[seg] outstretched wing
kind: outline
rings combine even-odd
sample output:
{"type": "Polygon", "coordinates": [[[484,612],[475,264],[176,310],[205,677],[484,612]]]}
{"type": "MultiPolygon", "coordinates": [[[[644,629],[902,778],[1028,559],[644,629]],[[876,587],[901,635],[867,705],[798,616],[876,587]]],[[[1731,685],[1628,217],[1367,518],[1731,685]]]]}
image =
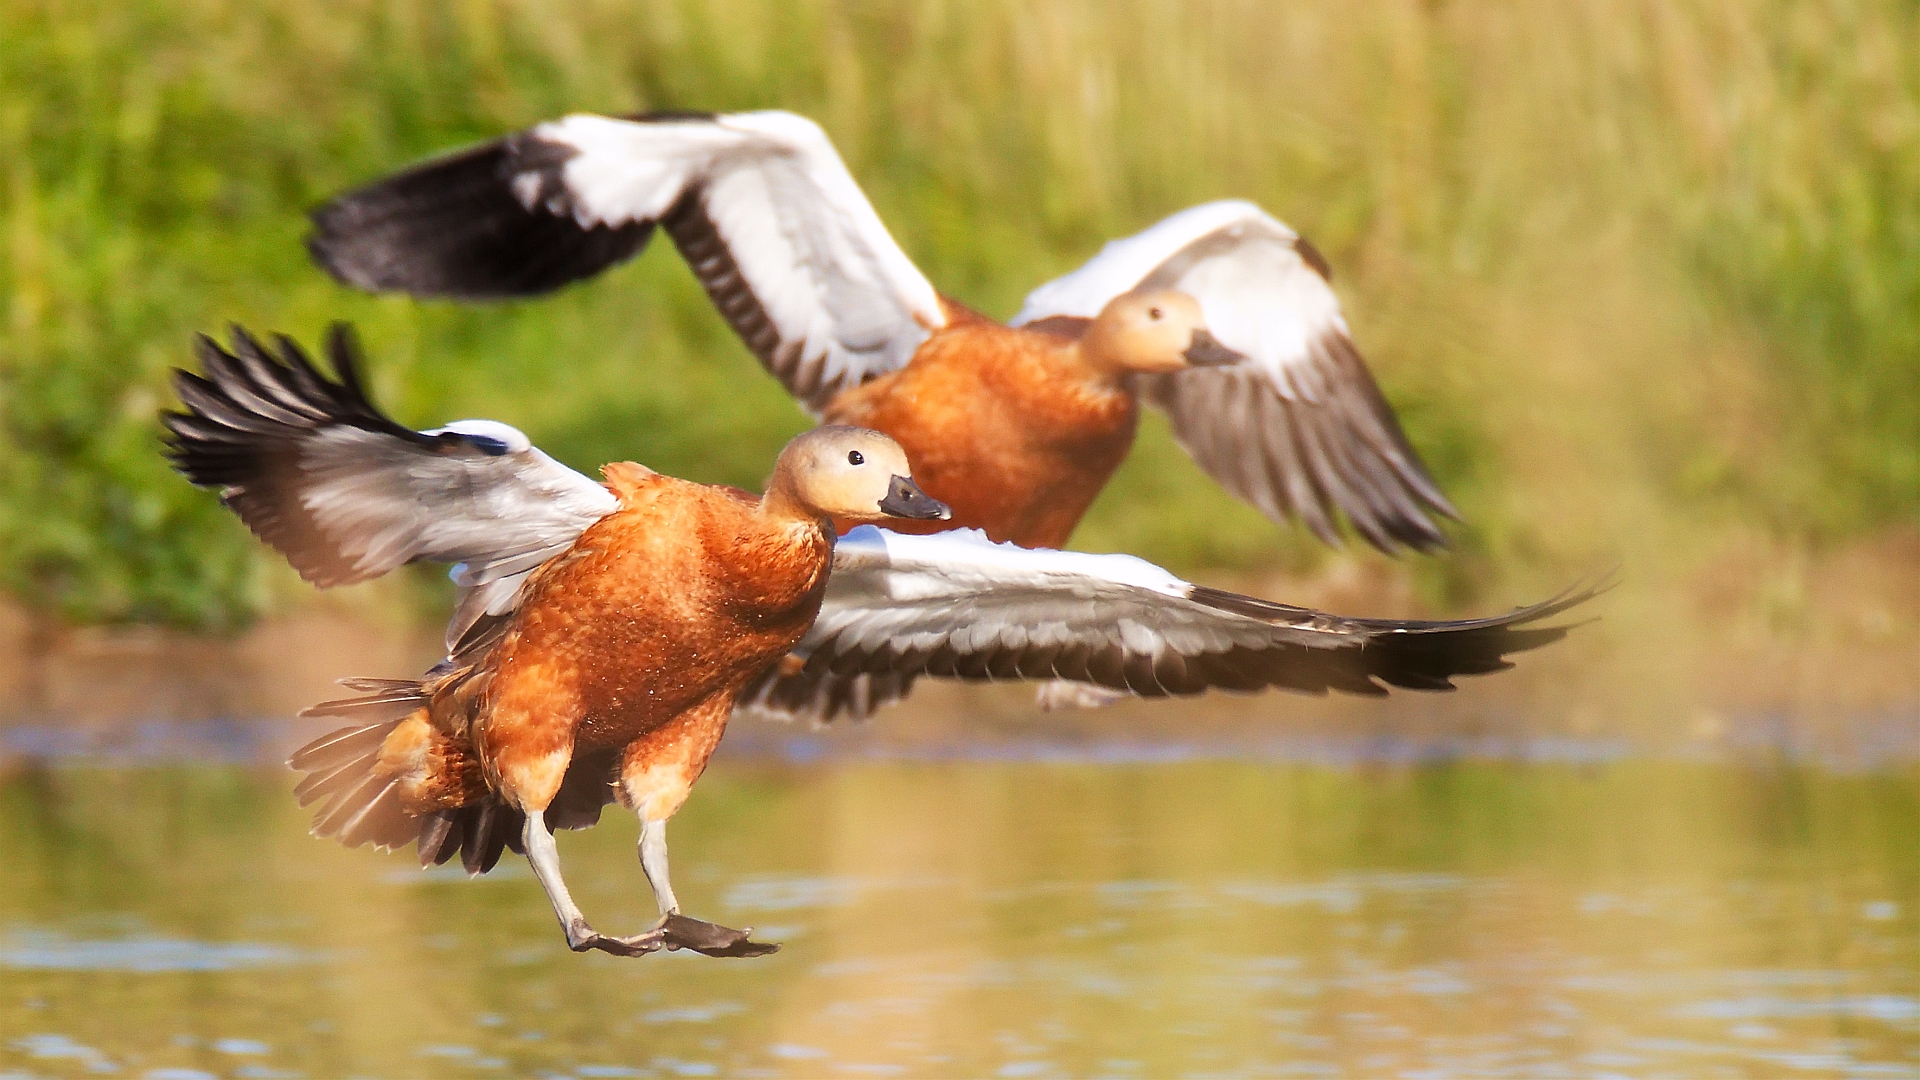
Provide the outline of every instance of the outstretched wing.
{"type": "Polygon", "coordinates": [[[821,614],[795,653],[804,664],[771,669],[741,695],[743,709],[784,717],[803,716],[824,722],[843,712],[859,715],[906,692],[914,678],[929,676],[975,680],[1068,679],[1148,697],[1197,694],[1210,689],[1253,691],[1273,686],[1310,693],[1385,694],[1387,686],[1446,691],[1456,676],[1490,672],[1511,666],[1504,657],[1558,640],[1568,628],[1538,624],[1594,596],[1601,586],[1571,590],[1550,601],[1491,618],[1449,621],[1351,619],[1194,585],[1134,557],[1026,549],[992,542],[973,529],[913,537],[862,526],[839,541],[821,614]]]}
{"type": "Polygon", "coordinates": [[[421,433],[395,423],[368,401],[358,375],[358,348],[348,327],[336,323],[327,342],[337,381],[324,376],[293,340],[277,338],[278,355],[236,326],[230,352],[203,336],[197,346],[205,376],[176,370],[174,386],[187,411],[164,414],[173,465],[196,484],[220,489],[223,502],[309,581],[323,587],[359,582],[415,560],[457,563],[454,579],[485,607],[504,601],[528,571],[569,546],[586,527],[617,506],[609,489],[534,449],[520,431],[498,422],[471,419],[421,433]]]}
{"type": "Polygon", "coordinates": [[[474,299],[535,295],[589,276],[640,251],[657,223],[666,229],[720,311],[763,364],[816,416],[835,394],[903,364],[946,315],[932,287],[895,243],[819,126],[793,113],[769,111],[728,115],[666,114],[624,119],[578,114],[416,167],[337,198],[314,212],[309,248],[318,262],[341,281],[366,289],[474,299]]]}
{"type": "Polygon", "coordinates": [[[1145,394],[1170,415],[1177,436],[1199,464],[1227,487],[1277,521],[1296,515],[1326,542],[1337,543],[1336,508],[1369,542],[1391,553],[1404,545],[1427,551],[1446,543],[1428,511],[1458,517],[1413,450],[1352,341],[1322,257],[1303,238],[1250,202],[1229,199],[1183,210],[1135,236],[1111,242],[1087,265],[1032,292],[1014,325],[1055,317],[1093,317],[1114,296],[1139,287],[1180,289],[1200,301],[1210,331],[1221,343],[1249,357],[1248,363],[1144,377],[1145,394]]]}

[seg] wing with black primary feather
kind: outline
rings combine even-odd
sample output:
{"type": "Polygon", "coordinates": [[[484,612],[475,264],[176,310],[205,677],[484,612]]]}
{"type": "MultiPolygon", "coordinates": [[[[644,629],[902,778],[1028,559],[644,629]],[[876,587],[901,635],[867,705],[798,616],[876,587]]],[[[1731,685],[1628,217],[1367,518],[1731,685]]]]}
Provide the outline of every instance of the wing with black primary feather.
{"type": "Polygon", "coordinates": [[[734,114],[660,113],[624,118],[578,114],[414,167],[341,196],[315,211],[309,249],[334,277],[366,290],[478,299],[536,295],[596,273],[641,251],[656,225],[665,228],[718,309],[754,354],[816,416],[837,393],[905,364],[931,330],[945,324],[946,313],[932,287],[895,243],[822,130],[810,120],[781,111],[734,114]]]}
{"type": "Polygon", "coordinates": [[[1457,676],[1489,673],[1511,666],[1508,656],[1559,640],[1569,627],[1547,621],[1593,597],[1606,583],[1576,588],[1546,602],[1485,619],[1435,621],[1346,618],[1188,583],[1133,557],[1020,549],[966,530],[915,538],[863,527],[840,541],[821,616],[797,650],[802,666],[771,669],[741,697],[745,711],[823,721],[843,713],[862,717],[880,702],[902,696],[915,678],[1073,680],[1145,697],[1198,694],[1211,689],[1254,691],[1275,687],[1316,694],[1339,692],[1379,697],[1391,687],[1447,691],[1457,676]]]}
{"type": "Polygon", "coordinates": [[[312,213],[314,229],[306,244],[315,260],[341,281],[372,292],[402,291],[416,296],[491,299],[537,296],[596,274],[639,253],[654,231],[652,222],[583,225],[570,215],[530,211],[517,196],[513,181],[518,175],[549,176],[565,161],[564,149],[519,135],[455,152],[339,197],[312,213]]]}
{"type": "Polygon", "coordinates": [[[223,500],[261,539],[285,555],[307,580],[324,587],[366,580],[415,559],[462,564],[455,580],[470,587],[524,572],[569,545],[588,525],[613,509],[616,501],[604,486],[560,464],[531,446],[518,430],[492,421],[464,421],[421,433],[395,423],[371,404],[359,380],[357,347],[347,327],[335,326],[327,344],[338,381],[327,379],[292,339],[279,337],[276,352],[235,327],[231,353],[206,336],[198,341],[204,376],[177,370],[174,385],[187,411],[165,414],[174,466],[196,484],[220,489],[223,500]]]}
{"type": "Polygon", "coordinates": [[[1168,413],[1179,441],[1205,470],[1275,521],[1297,516],[1321,539],[1337,544],[1340,513],[1374,546],[1391,553],[1405,546],[1427,551],[1446,544],[1431,515],[1458,516],[1413,449],[1350,336],[1323,257],[1300,236],[1250,202],[1227,200],[1189,208],[1132,237],[1111,242],[1082,268],[1032,291],[1014,325],[1040,325],[1051,319],[1094,316],[1112,298],[1131,289],[1179,289],[1199,300],[1210,332],[1224,345],[1248,357],[1243,363],[1141,377],[1144,396],[1168,413]]]}

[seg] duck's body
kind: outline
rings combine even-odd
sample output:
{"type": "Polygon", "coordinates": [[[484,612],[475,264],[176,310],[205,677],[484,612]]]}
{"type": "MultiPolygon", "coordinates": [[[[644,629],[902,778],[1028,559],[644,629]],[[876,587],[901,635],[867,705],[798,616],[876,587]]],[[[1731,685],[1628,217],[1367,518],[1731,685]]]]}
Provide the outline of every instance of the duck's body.
{"type": "Polygon", "coordinates": [[[1082,353],[1081,334],[1003,326],[947,301],[950,322],[920,345],[906,366],[839,394],[825,408],[826,421],[884,431],[902,444],[925,491],[953,508],[952,523],[916,523],[901,531],[931,532],[957,525],[984,530],[991,539],[1031,547],[1060,548],[1129,451],[1137,428],[1138,401],[1124,378],[1089,361],[1082,353]]]}
{"type": "Polygon", "coordinates": [[[527,854],[573,947],[632,955],[678,946],[721,955],[753,955],[772,950],[737,931],[681,916],[668,879],[664,829],[706,767],[742,689],[799,643],[820,612],[834,549],[833,519],[943,518],[947,510],[916,489],[899,445],[874,431],[828,425],[794,438],[778,457],[765,496],[666,477],[634,463],[606,465],[604,488],[542,455],[516,430],[482,420],[419,433],[399,427],[372,407],[360,390],[351,342],[342,331],[332,346],[340,382],[328,382],[289,341],[278,361],[241,333],[233,355],[205,342],[207,380],[182,372],[175,381],[190,412],[171,415],[176,465],[198,482],[222,486],[223,500],[313,579],[359,581],[415,557],[455,562],[463,600],[449,633],[449,656],[423,681],[360,682],[371,694],[309,710],[359,720],[303,748],[291,762],[308,775],[296,791],[304,803],[326,799],[315,831],[350,844],[415,845],[425,865],[459,854],[470,872],[485,872],[508,845],[527,854]],[[642,821],[641,859],[664,917],[648,934],[613,939],[593,931],[562,882],[553,828],[591,826],[610,800],[632,809],[642,821]]]}
{"type": "Polygon", "coordinates": [[[719,743],[741,688],[800,641],[819,612],[835,543],[829,520],[785,501],[666,477],[629,462],[603,470],[617,506],[584,530],[568,549],[530,572],[506,621],[411,691],[323,705],[321,712],[351,716],[400,704],[412,707],[402,719],[338,731],[297,754],[295,764],[310,774],[300,789],[303,800],[347,792],[324,811],[316,830],[350,843],[417,844],[423,863],[443,861],[464,850],[467,868],[484,872],[509,844],[530,856],[573,946],[633,954],[671,945],[735,956],[768,951],[737,932],[679,916],[666,871],[664,825],[681,808],[719,743]],[[650,937],[610,938],[591,930],[562,883],[550,830],[591,826],[611,800],[633,811],[642,821],[643,860],[667,920],[650,937]]]}
{"type": "Polygon", "coordinates": [[[511,619],[473,662],[455,665],[420,685],[424,702],[382,739],[377,773],[397,779],[400,816],[379,840],[396,846],[416,839],[417,819],[494,800],[516,812],[555,810],[557,823],[591,822],[610,797],[652,819],[664,820],[677,811],[718,743],[738,688],[797,642],[818,613],[832,551],[832,536],[817,520],[775,520],[759,512],[761,499],[736,489],[690,483],[623,462],[604,469],[618,507],[587,528],[571,548],[530,574],[511,619]]]}
{"type": "Polygon", "coordinates": [[[512,624],[480,663],[449,678],[447,690],[435,694],[433,727],[467,734],[491,793],[516,810],[547,810],[564,787],[595,795],[610,782],[618,799],[647,819],[664,820],[677,811],[721,737],[737,689],[800,640],[818,612],[831,558],[833,535],[817,518],[766,512],[761,499],[735,489],[696,484],[623,463],[604,470],[619,508],[589,527],[566,553],[532,575],[512,624]],[[477,694],[458,691],[469,680],[485,688],[477,694]]]}

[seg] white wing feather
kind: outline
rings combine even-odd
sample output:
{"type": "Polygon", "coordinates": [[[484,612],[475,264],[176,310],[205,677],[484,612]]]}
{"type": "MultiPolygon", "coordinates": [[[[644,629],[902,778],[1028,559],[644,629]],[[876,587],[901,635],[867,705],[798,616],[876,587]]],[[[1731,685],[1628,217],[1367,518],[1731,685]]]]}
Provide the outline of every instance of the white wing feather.
{"type": "Polygon", "coordinates": [[[1313,342],[1328,333],[1348,334],[1336,295],[1299,249],[1299,235],[1249,201],[1224,200],[1198,205],[1170,216],[1139,234],[1107,243],[1093,259],[1079,269],[1031,291],[1013,326],[1052,316],[1093,317],[1116,296],[1142,286],[1180,289],[1200,302],[1209,330],[1221,343],[1253,359],[1287,395],[1295,393],[1288,371],[1308,363],[1313,342]]]}
{"type": "Polygon", "coordinates": [[[367,580],[414,560],[454,563],[453,578],[464,591],[449,641],[457,640],[478,616],[508,609],[529,572],[571,545],[588,526],[618,506],[609,489],[540,452],[519,430],[494,421],[470,420],[419,433],[398,425],[366,400],[357,375],[357,349],[344,327],[336,327],[328,345],[340,381],[327,380],[290,339],[281,339],[278,358],[237,329],[231,354],[204,337],[199,348],[206,377],[178,371],[175,384],[188,411],[169,415],[173,461],[194,482],[220,489],[224,501],[263,540],[287,557],[303,577],[323,587],[367,580]]]}
{"type": "Polygon", "coordinates": [[[1449,690],[1452,677],[1508,667],[1504,654],[1534,648],[1560,638],[1566,628],[1532,625],[1588,599],[1597,588],[1571,590],[1550,601],[1490,618],[1435,622],[1346,618],[1190,584],[1150,563],[1128,556],[1022,549],[969,529],[915,537],[862,526],[841,539],[819,617],[788,663],[763,672],[740,696],[740,711],[784,720],[804,716],[823,723],[844,712],[860,716],[907,693],[917,678],[1068,680],[1139,696],[1185,695],[1216,688],[1249,691],[1274,686],[1315,693],[1383,694],[1386,686],[1449,690]]]}
{"type": "MultiPolygon", "coordinates": [[[[722,116],[710,121],[630,121],[582,114],[537,126],[531,137],[575,151],[562,167],[564,206],[584,228],[663,220],[686,249],[685,229],[700,230],[698,221],[668,219],[692,195],[734,265],[752,303],[756,301],[777,336],[772,342],[755,341],[752,327],[742,327],[729,303],[745,303],[723,267],[693,266],[729,318],[788,386],[816,411],[834,393],[904,364],[931,329],[945,324],[937,293],[892,238],[820,127],[795,113],[771,111],[722,116]],[[800,371],[818,381],[795,382],[800,371]]],[[[535,198],[544,187],[529,173],[522,201],[535,198]]]]}
{"type": "Polygon", "coordinates": [[[1427,511],[1457,516],[1412,449],[1357,351],[1319,255],[1297,233],[1250,202],[1226,199],[1186,209],[1131,237],[1110,242],[1086,266],[1032,291],[1015,325],[1056,316],[1092,318],[1114,297],[1133,289],[1174,288],[1195,297],[1216,340],[1250,358],[1247,364],[1178,372],[1142,380],[1146,396],[1169,413],[1178,437],[1204,469],[1277,520],[1297,515],[1326,540],[1336,541],[1333,512],[1337,507],[1372,542],[1390,552],[1403,544],[1428,549],[1445,543],[1427,511]]]}

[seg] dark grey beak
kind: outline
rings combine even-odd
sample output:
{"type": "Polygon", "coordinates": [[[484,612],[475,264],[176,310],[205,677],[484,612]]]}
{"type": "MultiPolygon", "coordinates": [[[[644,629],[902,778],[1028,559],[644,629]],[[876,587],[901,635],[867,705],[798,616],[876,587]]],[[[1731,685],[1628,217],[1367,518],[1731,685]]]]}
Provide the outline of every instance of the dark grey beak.
{"type": "Polygon", "coordinates": [[[1206,367],[1225,366],[1239,363],[1247,359],[1244,355],[1223,345],[1206,330],[1197,328],[1193,333],[1189,347],[1184,351],[1183,356],[1189,367],[1206,367]]]}
{"type": "Polygon", "coordinates": [[[884,514],[900,518],[924,520],[949,520],[952,512],[946,505],[927,496],[911,479],[897,475],[891,477],[890,491],[877,505],[884,514]]]}

